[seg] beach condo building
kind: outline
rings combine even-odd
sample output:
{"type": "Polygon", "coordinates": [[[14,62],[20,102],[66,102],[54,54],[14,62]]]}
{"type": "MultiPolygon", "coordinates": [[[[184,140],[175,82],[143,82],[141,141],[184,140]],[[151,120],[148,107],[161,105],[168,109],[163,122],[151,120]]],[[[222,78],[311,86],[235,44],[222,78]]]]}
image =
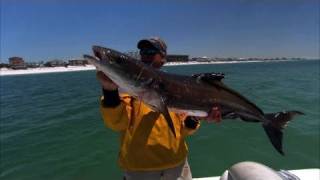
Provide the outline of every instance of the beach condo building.
{"type": "Polygon", "coordinates": [[[168,63],[169,62],[188,62],[189,60],[189,55],[177,55],[171,54],[173,55],[167,55],[166,59],[168,63]]]}
{"type": "Polygon", "coordinates": [[[27,69],[27,67],[24,60],[22,59],[24,58],[18,57],[10,57],[9,60],[9,67],[13,69],[27,69]]]}

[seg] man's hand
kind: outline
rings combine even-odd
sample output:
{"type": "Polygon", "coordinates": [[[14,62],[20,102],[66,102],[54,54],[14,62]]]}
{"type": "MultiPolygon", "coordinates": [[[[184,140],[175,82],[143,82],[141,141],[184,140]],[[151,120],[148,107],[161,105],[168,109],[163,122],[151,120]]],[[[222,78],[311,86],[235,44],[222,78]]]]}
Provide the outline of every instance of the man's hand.
{"type": "Polygon", "coordinates": [[[118,85],[117,85],[109,78],[102,72],[101,71],[97,71],[96,75],[103,88],[103,89],[111,91],[118,89],[118,85]]]}
{"type": "Polygon", "coordinates": [[[214,105],[209,112],[207,117],[205,118],[207,121],[208,122],[213,122],[217,123],[221,122],[222,117],[221,114],[221,109],[219,105],[214,105]]]}
{"type": "Polygon", "coordinates": [[[196,129],[198,125],[200,120],[196,117],[194,116],[189,116],[185,119],[184,123],[185,127],[189,128],[190,129],[196,129]]]}
{"type": "Polygon", "coordinates": [[[219,105],[214,105],[210,110],[208,113],[209,114],[205,117],[200,117],[192,116],[191,118],[194,120],[200,121],[203,120],[208,122],[209,123],[214,122],[216,123],[220,123],[222,118],[221,113],[221,109],[219,105]]]}

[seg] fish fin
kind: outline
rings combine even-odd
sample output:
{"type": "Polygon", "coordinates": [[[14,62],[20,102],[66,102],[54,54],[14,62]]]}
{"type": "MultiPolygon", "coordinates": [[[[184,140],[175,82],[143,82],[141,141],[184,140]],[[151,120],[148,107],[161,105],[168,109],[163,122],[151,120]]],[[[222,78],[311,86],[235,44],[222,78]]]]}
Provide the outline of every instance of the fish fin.
{"type": "Polygon", "coordinates": [[[283,133],[281,129],[278,129],[272,126],[271,123],[267,123],[263,124],[263,127],[270,140],[272,144],[278,152],[282,155],[284,155],[284,153],[282,149],[282,145],[283,133]]]}
{"type": "Polygon", "coordinates": [[[282,155],[284,155],[284,153],[282,147],[283,132],[282,131],[286,126],[289,121],[296,115],[303,115],[305,114],[299,111],[286,111],[288,112],[283,111],[285,112],[281,112],[265,114],[265,118],[270,121],[266,121],[263,123],[263,127],[270,140],[272,144],[278,152],[282,155]]]}
{"type": "Polygon", "coordinates": [[[165,100],[163,97],[160,97],[160,111],[163,115],[170,129],[176,138],[176,134],[172,119],[169,113],[168,109],[166,105],[165,100]]]}
{"type": "Polygon", "coordinates": [[[222,73],[200,73],[198,74],[193,74],[192,77],[199,79],[206,82],[210,84],[212,82],[220,81],[224,78],[224,74],[222,73]]]}

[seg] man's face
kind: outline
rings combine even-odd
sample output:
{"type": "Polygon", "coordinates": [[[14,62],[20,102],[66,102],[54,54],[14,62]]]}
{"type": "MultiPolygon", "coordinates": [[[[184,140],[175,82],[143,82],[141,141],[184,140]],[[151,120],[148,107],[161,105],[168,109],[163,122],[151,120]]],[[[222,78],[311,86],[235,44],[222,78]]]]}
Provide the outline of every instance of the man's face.
{"type": "Polygon", "coordinates": [[[161,68],[164,63],[163,57],[159,51],[155,49],[141,49],[140,52],[141,57],[141,61],[145,63],[145,64],[152,65],[152,67],[157,68],[161,68]]]}

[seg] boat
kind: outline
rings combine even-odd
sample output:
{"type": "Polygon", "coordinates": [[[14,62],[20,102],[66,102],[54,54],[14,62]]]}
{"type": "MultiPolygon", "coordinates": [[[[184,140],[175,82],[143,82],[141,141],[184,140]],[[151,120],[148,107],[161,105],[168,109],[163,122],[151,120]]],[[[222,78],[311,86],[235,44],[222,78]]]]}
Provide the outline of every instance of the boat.
{"type": "Polygon", "coordinates": [[[320,169],[318,168],[301,169],[291,170],[282,170],[276,171],[273,169],[269,167],[259,163],[255,162],[246,161],[244,162],[236,163],[236,164],[232,166],[227,170],[220,176],[209,177],[193,178],[195,180],[258,180],[312,180],[320,180],[320,169]]]}

